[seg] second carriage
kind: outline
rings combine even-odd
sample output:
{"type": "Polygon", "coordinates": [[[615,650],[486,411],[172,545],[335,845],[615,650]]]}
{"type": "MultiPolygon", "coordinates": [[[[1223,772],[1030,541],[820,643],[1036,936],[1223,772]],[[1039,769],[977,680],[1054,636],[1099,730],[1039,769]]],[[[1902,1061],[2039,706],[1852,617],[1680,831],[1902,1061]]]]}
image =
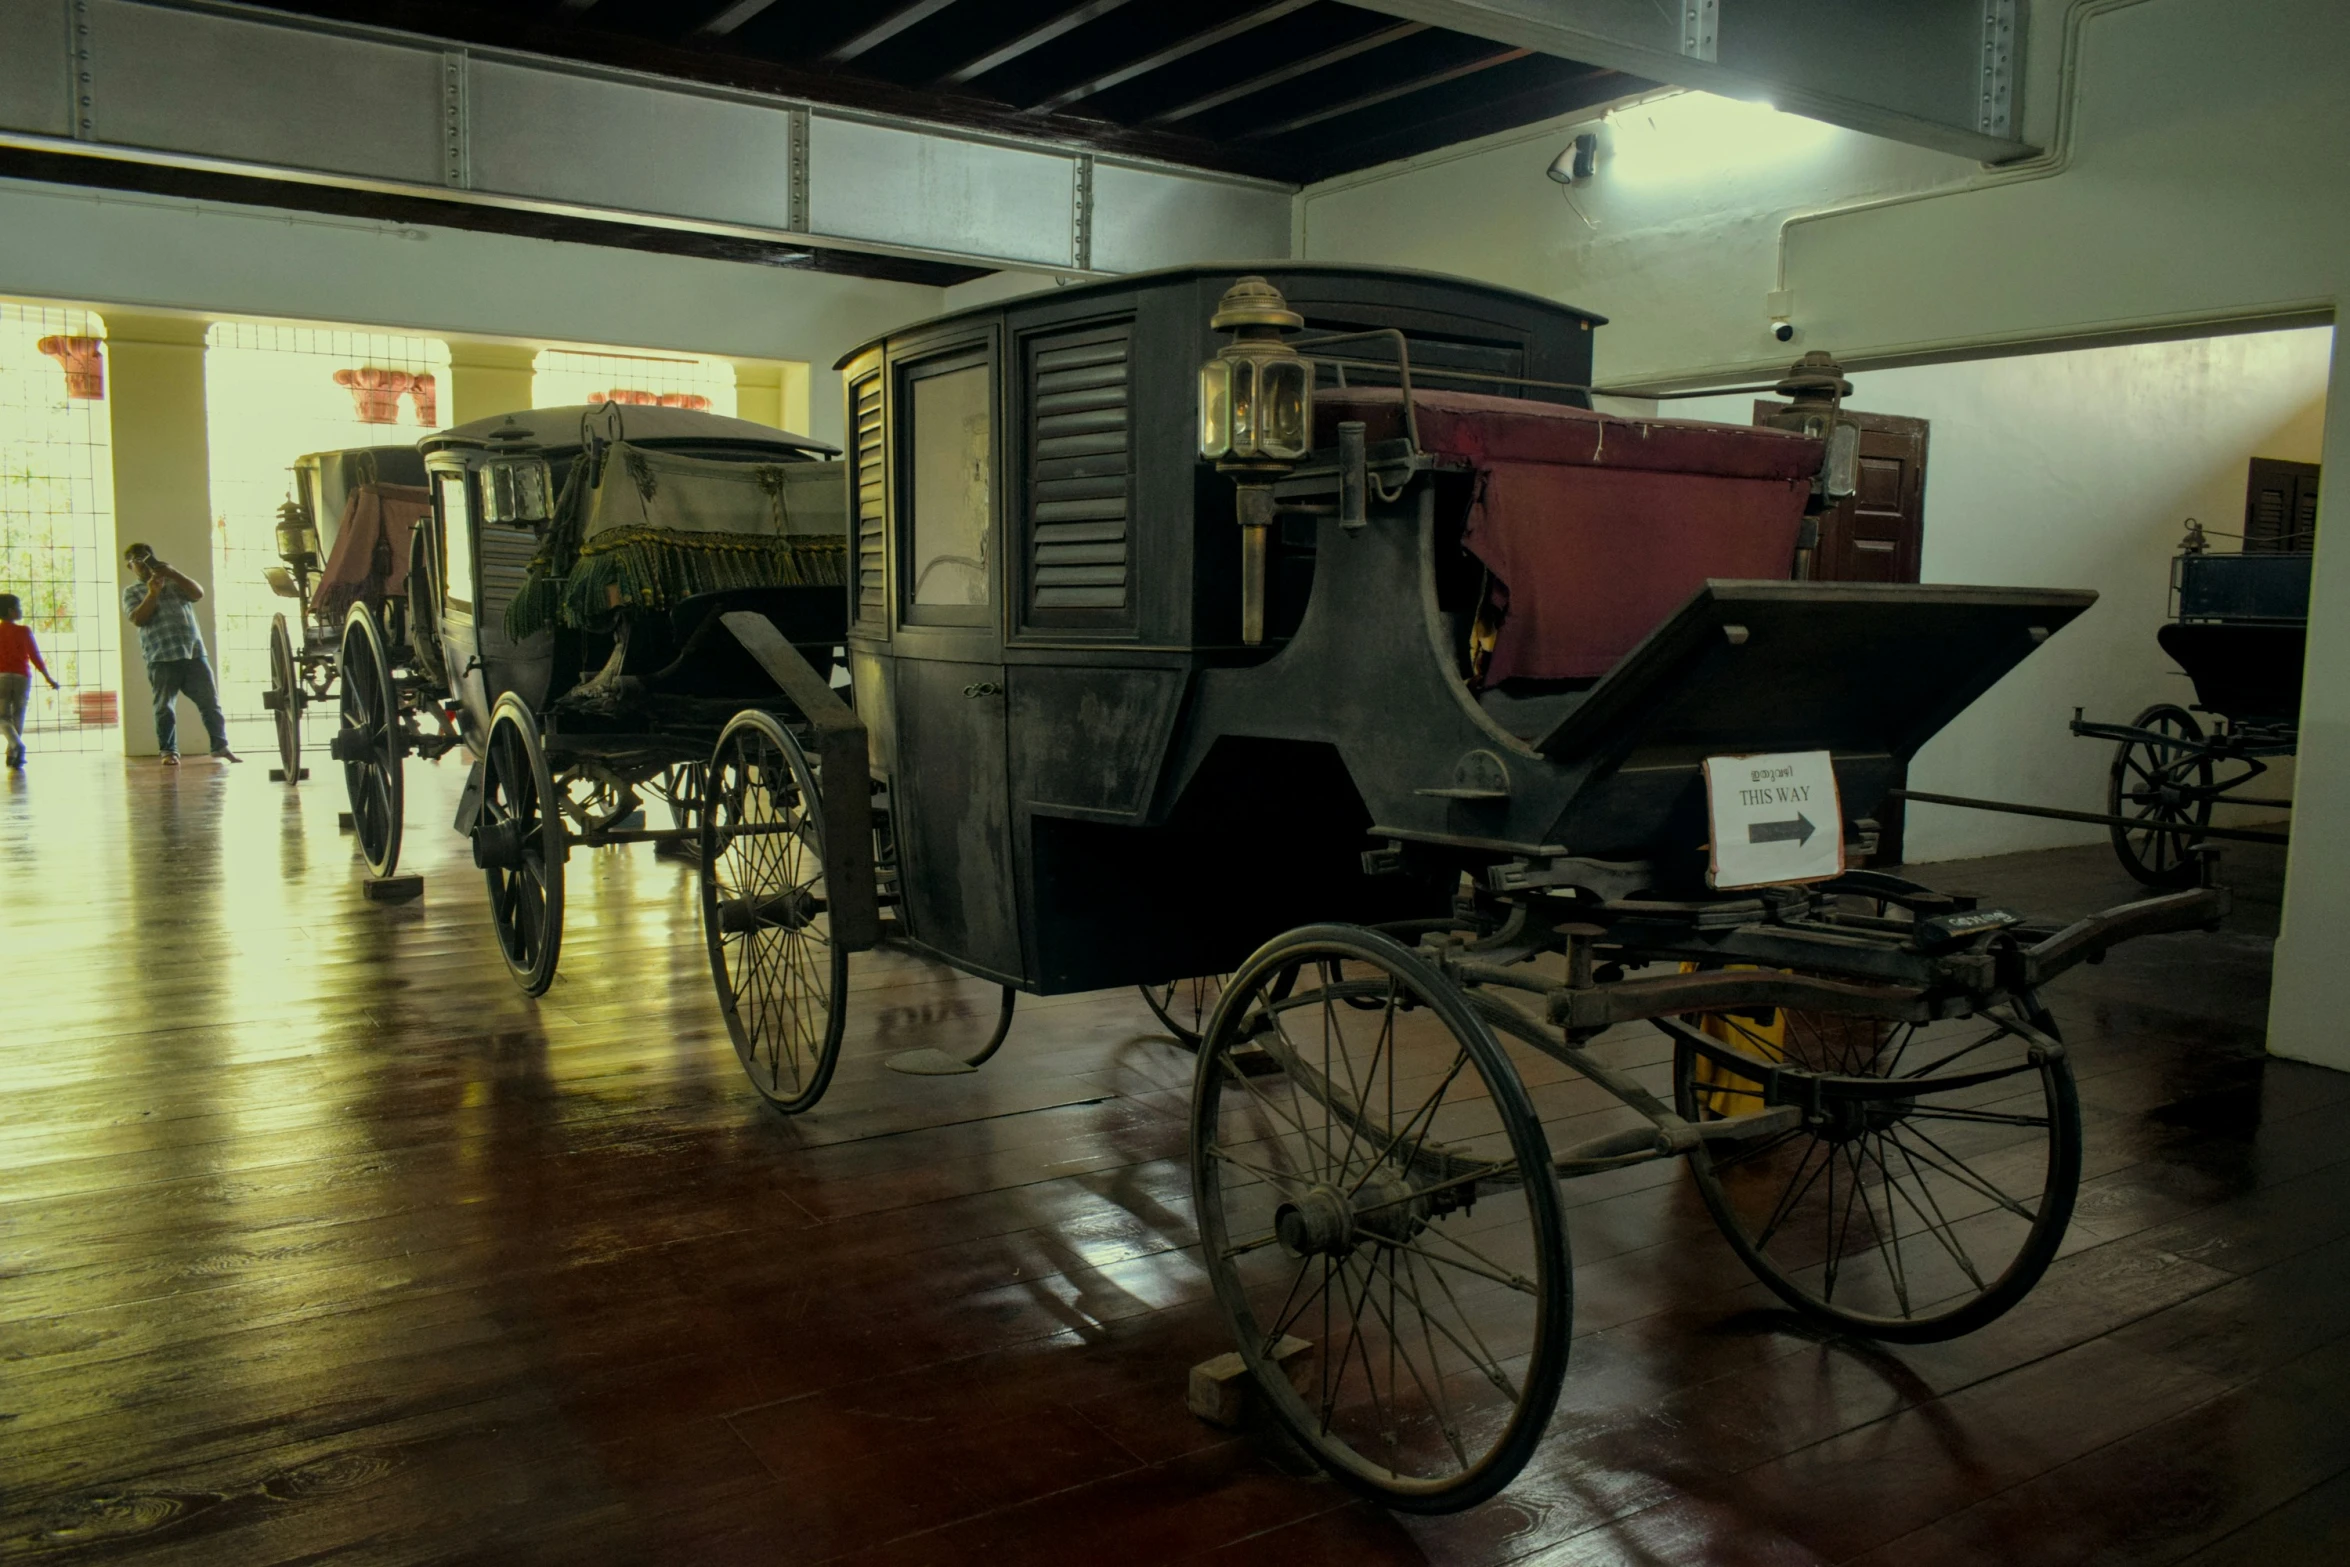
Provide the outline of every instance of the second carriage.
{"type": "MultiPolygon", "coordinates": [[[[434,433],[420,443],[429,503],[406,584],[404,639],[387,635],[387,620],[357,607],[344,625],[340,654],[343,723],[333,753],[344,767],[363,851],[380,876],[397,863],[405,813],[403,760],[450,734],[476,758],[456,820],[483,872],[500,946],[519,985],[537,995],[553,981],[561,951],[566,863],[571,847],[645,843],[699,847],[698,823],[712,755],[765,755],[790,725],[820,754],[825,724],[847,711],[828,683],[845,626],[845,548],[840,469],[827,445],[749,422],[691,410],[603,405],[519,412],[434,433]],[[797,647],[786,674],[813,678],[788,690],[768,671],[783,646],[797,647]],[[667,825],[646,825],[647,797],[668,806],[667,825]]],[[[797,853],[748,821],[728,841],[736,853],[797,853]]]]}

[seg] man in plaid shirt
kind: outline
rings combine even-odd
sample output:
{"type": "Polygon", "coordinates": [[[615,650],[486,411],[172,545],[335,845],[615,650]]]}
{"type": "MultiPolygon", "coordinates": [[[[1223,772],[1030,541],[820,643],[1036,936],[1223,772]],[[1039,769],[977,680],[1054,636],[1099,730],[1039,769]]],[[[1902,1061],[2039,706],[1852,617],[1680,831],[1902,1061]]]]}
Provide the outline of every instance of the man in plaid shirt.
{"type": "Polygon", "coordinates": [[[195,706],[206,728],[213,756],[228,762],[241,761],[229,747],[224,717],[218,703],[215,684],[192,605],[204,597],[203,588],[156,557],[150,546],[140,542],[127,548],[124,559],[138,580],[123,589],[123,609],[138,633],[153,692],[155,728],[164,765],[178,766],[175,699],[184,694],[195,706]]]}

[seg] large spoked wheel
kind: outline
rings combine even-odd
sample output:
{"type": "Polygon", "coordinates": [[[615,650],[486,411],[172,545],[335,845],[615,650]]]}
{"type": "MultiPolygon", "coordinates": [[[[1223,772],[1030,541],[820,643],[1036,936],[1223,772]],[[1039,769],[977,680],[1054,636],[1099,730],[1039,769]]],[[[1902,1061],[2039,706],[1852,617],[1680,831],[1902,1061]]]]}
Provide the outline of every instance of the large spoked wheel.
{"type": "Polygon", "coordinates": [[[823,870],[825,839],[817,781],[800,745],[775,717],[758,710],[737,714],[722,732],[704,781],[699,823],[704,931],[720,1008],[743,1068],[760,1095],[788,1114],[804,1111],[823,1095],[837,1064],[845,1018],[848,954],[832,942],[823,870]]]}
{"type": "Polygon", "coordinates": [[[1548,1144],[1519,1076],[1490,1030],[1457,989],[1394,939],[1354,926],[1310,926],[1274,939],[1232,976],[1207,1027],[1195,1073],[1191,1129],[1194,1193],[1206,1264],[1219,1303],[1266,1403],[1289,1433],[1342,1482],[1401,1511],[1444,1512],[1475,1505],[1511,1482],[1541,1438],[1564,1377],[1572,1312],[1568,1252],[1548,1144]]]}
{"type": "Polygon", "coordinates": [[[2156,741],[2133,739],[2119,742],[2109,775],[2109,813],[2144,824],[2108,828],[2119,861],[2134,878],[2151,887],[2170,888],[2192,884],[2198,872],[2186,850],[2201,829],[2209,825],[2214,803],[2210,794],[2214,771],[2201,727],[2189,712],[2174,704],[2155,704],[2136,717],[2132,727],[2163,737],[2156,741]]]}
{"type": "MultiPolygon", "coordinates": [[[[1917,1025],[1791,1009],[1707,1015],[1695,1021],[1724,1050],[1709,1054],[1677,1035],[1676,1108],[1689,1121],[1709,1121],[1763,1110],[1763,1075],[1772,1063],[1818,1073],[1818,1103],[1797,1126],[1702,1145],[1688,1158],[1699,1191],[1725,1237],[1757,1276],[1793,1308],[1826,1327],[1879,1339],[1923,1343],[1972,1332],[2013,1307],[2040,1278],[2064,1237],[2080,1179],[2082,1138],[2073,1074],[2050,1017],[1990,1013],[1962,1021],[1917,1025]]],[[[1782,1085],[1782,1100],[1810,1093],[1782,1085]]]]}
{"type": "Polygon", "coordinates": [[[281,764],[282,780],[290,785],[298,783],[300,776],[300,720],[304,693],[300,685],[286,620],[282,613],[273,616],[269,648],[270,682],[264,705],[272,712],[281,764]]]}
{"type": "Polygon", "coordinates": [[[347,616],[338,661],[340,684],[340,728],[331,750],[342,765],[356,835],[372,875],[389,878],[396,869],[401,845],[404,807],[399,702],[380,629],[364,605],[358,605],[347,616]]]}
{"type": "Polygon", "coordinates": [[[485,744],[482,798],[473,834],[474,861],[485,873],[493,921],[511,973],[526,995],[542,995],[552,983],[559,957],[563,922],[564,870],[568,844],[558,795],[532,713],[516,695],[509,693],[498,698],[485,744]]]}
{"type": "MultiPolygon", "coordinates": [[[[1138,987],[1140,994],[1154,1016],[1183,1049],[1197,1052],[1208,1022],[1231,976],[1224,974],[1211,974],[1138,987]]],[[[1276,1000],[1288,995],[1296,980],[1294,972],[1278,977],[1271,992],[1276,1000]]]]}

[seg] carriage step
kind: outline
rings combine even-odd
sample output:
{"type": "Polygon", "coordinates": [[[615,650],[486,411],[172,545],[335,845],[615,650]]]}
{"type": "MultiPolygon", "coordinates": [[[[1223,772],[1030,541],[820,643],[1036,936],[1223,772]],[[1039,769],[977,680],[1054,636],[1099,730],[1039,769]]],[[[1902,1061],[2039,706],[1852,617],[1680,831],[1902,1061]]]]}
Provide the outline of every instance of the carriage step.
{"type": "Polygon", "coordinates": [[[423,891],[423,879],[420,874],[410,873],[381,878],[370,878],[362,883],[363,897],[371,902],[391,904],[406,903],[420,898],[423,891]]]}
{"type": "Polygon", "coordinates": [[[885,1064],[891,1070],[910,1075],[940,1076],[970,1074],[978,1069],[967,1061],[932,1047],[924,1047],[887,1057],[885,1064]]]}
{"type": "MultiPolygon", "coordinates": [[[[267,771],[269,780],[275,782],[287,782],[287,776],[284,768],[272,768],[267,771]]],[[[296,771],[295,781],[304,780],[310,778],[310,770],[306,768],[301,768],[296,771]]]]}
{"type": "MultiPolygon", "coordinates": [[[[1241,1355],[1233,1350],[1194,1365],[1189,1371],[1186,1404],[1191,1413],[1206,1422],[1224,1429],[1238,1429],[1249,1420],[1256,1402],[1256,1389],[1241,1355]]],[[[1302,1397],[1313,1380],[1312,1343],[1286,1334],[1274,1347],[1271,1358],[1302,1397]]]]}
{"type": "Polygon", "coordinates": [[[352,813],[348,811],[341,811],[337,813],[338,830],[346,833],[355,831],[355,821],[352,813]]]}

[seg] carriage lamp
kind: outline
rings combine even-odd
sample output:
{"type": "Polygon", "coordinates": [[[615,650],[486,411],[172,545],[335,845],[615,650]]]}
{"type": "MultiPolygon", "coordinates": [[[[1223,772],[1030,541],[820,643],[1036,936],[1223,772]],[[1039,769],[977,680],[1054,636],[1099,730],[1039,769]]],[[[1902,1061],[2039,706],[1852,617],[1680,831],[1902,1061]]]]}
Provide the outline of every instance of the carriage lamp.
{"type": "Polygon", "coordinates": [[[279,506],[275,534],[278,553],[289,564],[305,570],[317,567],[320,542],[319,535],[305,507],[289,498],[279,506]]]}
{"type": "Polygon", "coordinates": [[[1263,642],[1269,537],[1276,510],[1270,481],[1284,474],[1311,451],[1313,366],[1281,337],[1304,324],[1276,287],[1260,275],[1241,278],[1224,293],[1210,323],[1212,330],[1233,332],[1233,339],[1199,371],[1200,455],[1236,477],[1238,519],[1242,529],[1242,639],[1249,646],[1263,642]]]}
{"type": "Polygon", "coordinates": [[[485,520],[506,526],[548,521],[552,512],[552,489],[550,467],[542,458],[491,460],[480,466],[480,482],[485,520]]]}

